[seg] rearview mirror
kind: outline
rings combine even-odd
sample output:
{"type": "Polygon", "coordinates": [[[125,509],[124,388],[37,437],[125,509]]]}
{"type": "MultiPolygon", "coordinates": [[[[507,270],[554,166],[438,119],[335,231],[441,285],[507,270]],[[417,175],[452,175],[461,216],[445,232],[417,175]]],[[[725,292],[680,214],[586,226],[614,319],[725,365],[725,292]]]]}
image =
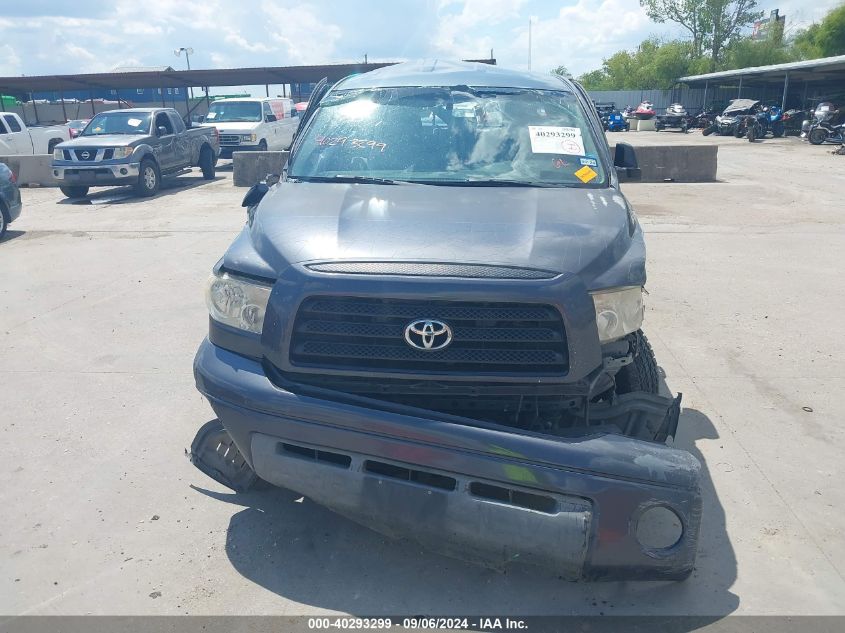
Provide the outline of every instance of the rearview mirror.
{"type": "Polygon", "coordinates": [[[276,116],[273,114],[266,114],[265,117],[265,122],[273,122],[277,120],[276,116]]]}
{"type": "Polygon", "coordinates": [[[158,126],[157,129],[157,135],[160,137],[164,136],[168,134],[167,128],[164,126],[158,126]]]}
{"type": "Polygon", "coordinates": [[[641,171],[638,165],[635,149],[630,145],[626,143],[617,143],[615,147],[614,164],[620,181],[628,181],[630,180],[637,181],[641,179],[641,171]]]}
{"type": "Polygon", "coordinates": [[[268,185],[262,182],[259,182],[252,186],[245,195],[242,202],[242,206],[248,208],[257,205],[266,194],[269,189],[268,185]]]}

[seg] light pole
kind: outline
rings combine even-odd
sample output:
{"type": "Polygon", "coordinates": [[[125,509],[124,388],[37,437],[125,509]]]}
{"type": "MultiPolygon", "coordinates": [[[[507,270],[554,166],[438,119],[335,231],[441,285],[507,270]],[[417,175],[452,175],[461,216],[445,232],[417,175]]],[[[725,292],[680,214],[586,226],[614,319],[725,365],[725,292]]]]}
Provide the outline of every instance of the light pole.
{"type": "MultiPolygon", "coordinates": [[[[178,58],[181,54],[184,50],[187,64],[187,70],[191,70],[189,56],[194,53],[193,48],[189,47],[182,47],[174,49],[174,53],[178,58]]],[[[193,99],[193,94],[192,87],[190,87],[190,95],[193,99]]]]}

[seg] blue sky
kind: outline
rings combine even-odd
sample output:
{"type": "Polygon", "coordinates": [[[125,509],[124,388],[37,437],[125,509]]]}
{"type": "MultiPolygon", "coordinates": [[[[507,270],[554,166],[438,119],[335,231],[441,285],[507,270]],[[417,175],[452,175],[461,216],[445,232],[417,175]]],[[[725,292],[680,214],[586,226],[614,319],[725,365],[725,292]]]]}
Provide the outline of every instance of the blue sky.
{"type": "MultiPolygon", "coordinates": [[[[622,48],[630,48],[651,34],[670,37],[679,33],[672,26],[650,23],[636,0],[358,0],[351,2],[316,0],[123,0],[58,2],[54,0],[5,1],[0,12],[0,76],[106,71],[120,65],[169,65],[184,69],[185,59],[173,55],[173,48],[190,45],[195,52],[191,60],[193,68],[261,66],[360,61],[366,52],[372,62],[426,57],[453,58],[486,57],[492,48],[501,65],[525,69],[528,61],[528,21],[533,20],[533,70],[546,71],[564,63],[575,75],[599,67],[603,58],[622,48]]],[[[811,23],[843,0],[759,0],[760,9],[780,8],[787,17],[787,29],[811,23]]]]}

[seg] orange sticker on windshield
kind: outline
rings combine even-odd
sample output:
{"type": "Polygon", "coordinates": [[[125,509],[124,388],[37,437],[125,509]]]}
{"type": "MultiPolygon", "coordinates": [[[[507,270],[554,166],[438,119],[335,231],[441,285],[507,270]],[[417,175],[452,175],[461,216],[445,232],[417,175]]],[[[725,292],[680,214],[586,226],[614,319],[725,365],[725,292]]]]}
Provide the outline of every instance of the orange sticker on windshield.
{"type": "Polygon", "coordinates": [[[597,172],[593,170],[590,166],[584,166],[577,171],[573,174],[580,180],[584,183],[588,183],[593,179],[597,177],[597,172]]]}

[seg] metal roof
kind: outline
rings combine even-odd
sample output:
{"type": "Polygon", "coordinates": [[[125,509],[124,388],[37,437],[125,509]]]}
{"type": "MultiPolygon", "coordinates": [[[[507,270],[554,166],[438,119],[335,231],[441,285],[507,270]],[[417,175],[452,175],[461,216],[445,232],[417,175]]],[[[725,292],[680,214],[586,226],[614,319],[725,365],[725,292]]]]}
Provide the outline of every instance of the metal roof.
{"type": "Polygon", "coordinates": [[[542,74],[517,71],[484,63],[435,60],[421,60],[400,63],[348,78],[337,87],[341,89],[352,89],[409,86],[456,86],[460,85],[473,86],[548,89],[559,89],[567,87],[568,83],[551,74],[542,74]]]}
{"type": "Polygon", "coordinates": [[[676,80],[680,83],[693,83],[712,82],[743,78],[744,83],[759,82],[763,83],[772,82],[782,82],[784,77],[788,72],[790,79],[822,80],[839,79],[845,82],[845,55],[764,66],[753,67],[682,77],[676,80]]]}
{"type": "Polygon", "coordinates": [[[145,70],[129,72],[121,71],[91,74],[0,77],[0,94],[25,95],[32,92],[97,89],[122,89],[185,87],[215,87],[272,84],[311,83],[326,77],[331,81],[337,81],[351,74],[361,73],[391,65],[391,63],[383,63],[264,67],[225,69],[179,70],[145,70]]]}
{"type": "Polygon", "coordinates": [[[157,72],[174,71],[175,69],[170,66],[119,66],[114,68],[113,68],[111,72],[116,73],[141,72],[157,72]]]}

